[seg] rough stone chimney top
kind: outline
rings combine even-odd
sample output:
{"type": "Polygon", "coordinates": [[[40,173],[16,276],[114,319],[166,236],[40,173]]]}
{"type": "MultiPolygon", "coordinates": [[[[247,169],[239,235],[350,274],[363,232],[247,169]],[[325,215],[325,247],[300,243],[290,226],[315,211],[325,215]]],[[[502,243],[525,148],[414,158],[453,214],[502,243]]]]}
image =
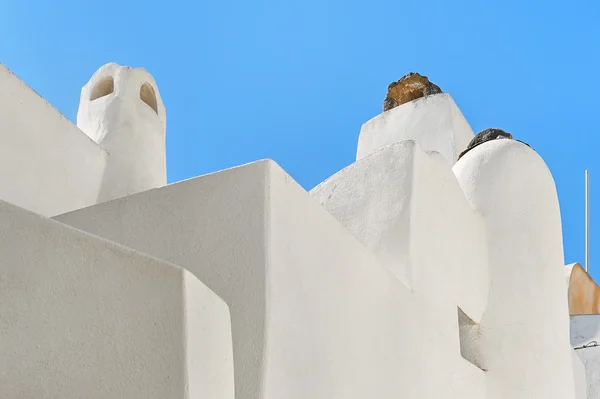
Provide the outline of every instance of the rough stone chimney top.
{"type": "Polygon", "coordinates": [[[434,94],[442,93],[442,90],[436,85],[429,81],[427,77],[415,72],[410,72],[396,82],[392,82],[388,87],[388,92],[383,104],[383,112],[387,111],[405,103],[412,101],[419,98],[434,94]]]}

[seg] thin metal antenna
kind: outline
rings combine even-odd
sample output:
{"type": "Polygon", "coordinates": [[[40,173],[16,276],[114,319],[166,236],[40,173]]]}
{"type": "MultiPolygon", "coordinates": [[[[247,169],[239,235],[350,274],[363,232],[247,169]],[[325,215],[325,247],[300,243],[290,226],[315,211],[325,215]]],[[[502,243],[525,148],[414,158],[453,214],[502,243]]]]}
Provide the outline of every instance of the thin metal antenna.
{"type": "Polygon", "coordinates": [[[589,172],[586,168],[585,173],[585,271],[589,273],[588,271],[589,263],[589,172]]]}

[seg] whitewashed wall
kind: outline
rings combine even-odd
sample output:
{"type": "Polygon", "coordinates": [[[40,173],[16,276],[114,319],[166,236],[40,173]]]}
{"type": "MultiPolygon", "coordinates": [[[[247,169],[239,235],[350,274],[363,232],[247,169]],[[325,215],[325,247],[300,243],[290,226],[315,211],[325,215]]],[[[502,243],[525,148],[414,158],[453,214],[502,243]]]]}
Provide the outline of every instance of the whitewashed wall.
{"type": "Polygon", "coordinates": [[[564,265],[560,213],[556,189],[551,174],[542,159],[529,147],[514,140],[496,140],[481,145],[468,153],[455,164],[453,169],[469,202],[484,218],[487,230],[488,261],[490,276],[490,291],[488,303],[481,325],[484,367],[488,370],[488,399],[501,398],[575,398],[575,388],[573,376],[572,355],[568,346],[569,334],[567,295],[564,279],[564,265]]]}
{"type": "Polygon", "coordinates": [[[4,66],[0,63],[0,138],[3,142],[0,146],[0,199],[4,200],[43,215],[50,216],[91,205],[96,203],[108,155],[72,123],[4,66]]]}
{"type": "Polygon", "coordinates": [[[116,399],[147,398],[233,399],[233,365],[229,313],[225,303],[187,271],[0,201],[0,398],[65,398],[116,399]]]}
{"type": "Polygon", "coordinates": [[[480,399],[484,372],[460,358],[457,307],[443,304],[442,313],[426,303],[419,303],[409,289],[384,267],[303,189],[271,161],[263,161],[171,185],[57,217],[60,221],[182,265],[194,273],[229,304],[232,315],[237,396],[247,398],[364,398],[430,397],[429,393],[440,392],[448,397],[480,399]],[[462,361],[462,377],[453,382],[449,369],[439,381],[435,378],[447,363],[446,357],[462,361]]]}

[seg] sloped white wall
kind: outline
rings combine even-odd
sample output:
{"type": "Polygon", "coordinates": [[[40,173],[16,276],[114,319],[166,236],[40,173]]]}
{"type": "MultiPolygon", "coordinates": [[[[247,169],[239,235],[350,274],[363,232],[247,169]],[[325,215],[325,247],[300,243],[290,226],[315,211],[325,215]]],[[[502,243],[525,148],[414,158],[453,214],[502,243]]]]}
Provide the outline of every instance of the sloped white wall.
{"type": "Polygon", "coordinates": [[[99,68],[82,90],[77,118],[77,126],[110,154],[99,195],[98,203],[166,185],[167,180],[166,169],[166,112],[155,81],[147,71],[141,68],[123,67],[112,62],[99,68]]]}
{"type": "Polygon", "coordinates": [[[233,365],[229,313],[225,303],[187,271],[5,203],[0,201],[0,364],[0,398],[157,398],[188,398],[233,399],[233,365]]]}
{"type": "Polygon", "coordinates": [[[560,214],[555,185],[549,170],[537,153],[524,144],[511,140],[497,140],[480,145],[468,153],[455,164],[453,169],[469,202],[484,218],[487,230],[488,261],[490,274],[490,293],[487,307],[481,324],[483,357],[488,379],[488,398],[575,398],[575,389],[571,354],[567,343],[569,338],[567,294],[564,282],[564,265],[560,214]]]}
{"type": "Polygon", "coordinates": [[[4,65],[0,64],[0,138],[3,142],[0,146],[0,199],[46,216],[51,216],[88,206],[96,203],[108,154],[97,145],[46,101],[7,69],[4,65]]]}
{"type": "Polygon", "coordinates": [[[356,159],[359,160],[384,147],[402,140],[414,140],[423,151],[437,151],[452,165],[456,162],[459,153],[465,149],[470,141],[474,136],[473,131],[452,98],[447,92],[424,97],[401,105],[383,113],[366,122],[362,127],[360,132],[356,159]]]}

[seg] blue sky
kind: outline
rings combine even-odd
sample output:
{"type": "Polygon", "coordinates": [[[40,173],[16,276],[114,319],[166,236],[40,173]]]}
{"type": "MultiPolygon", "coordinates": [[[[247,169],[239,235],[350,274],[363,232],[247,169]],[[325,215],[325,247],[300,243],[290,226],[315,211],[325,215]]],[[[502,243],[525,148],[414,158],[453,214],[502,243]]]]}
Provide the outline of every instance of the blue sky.
{"type": "Polygon", "coordinates": [[[596,0],[564,2],[552,1],[506,1],[277,0],[166,1],[110,0],[98,2],[76,0],[46,1],[3,0],[0,10],[0,60],[69,118],[75,120],[80,90],[96,69],[107,62],[146,67],[156,79],[168,114],[167,142],[169,182],[176,181],[263,158],[272,158],[307,189],[354,161],[357,139],[361,124],[380,113],[388,84],[410,71],[419,71],[452,95],[475,131],[488,127],[500,127],[532,145],[544,158],[555,177],[561,203],[566,262],[584,261],[584,169],[591,169],[591,267],[597,281],[600,276],[600,255],[595,245],[600,225],[600,211],[595,213],[600,176],[597,159],[600,55],[600,2],[596,0]]]}

